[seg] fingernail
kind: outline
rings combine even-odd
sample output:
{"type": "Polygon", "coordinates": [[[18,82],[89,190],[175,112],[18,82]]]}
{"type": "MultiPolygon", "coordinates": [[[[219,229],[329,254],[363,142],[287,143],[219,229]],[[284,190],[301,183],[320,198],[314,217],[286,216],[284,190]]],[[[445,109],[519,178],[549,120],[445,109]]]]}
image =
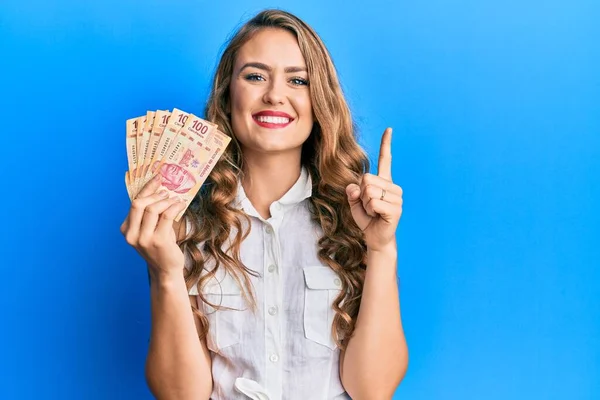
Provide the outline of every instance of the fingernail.
{"type": "Polygon", "coordinates": [[[158,196],[165,197],[169,194],[168,193],[166,190],[162,189],[163,190],[160,190],[158,194],[160,195],[158,196]]]}

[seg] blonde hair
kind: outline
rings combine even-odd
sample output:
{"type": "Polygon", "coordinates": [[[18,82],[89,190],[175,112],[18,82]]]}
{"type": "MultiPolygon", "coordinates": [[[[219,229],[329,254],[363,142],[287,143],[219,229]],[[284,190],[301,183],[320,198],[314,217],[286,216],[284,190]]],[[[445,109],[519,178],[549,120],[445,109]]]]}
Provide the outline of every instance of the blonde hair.
{"type": "MultiPolygon", "coordinates": [[[[360,176],[369,170],[368,158],[357,142],[349,108],[344,98],[333,62],[324,44],[313,29],[294,15],[280,10],[264,10],[244,24],[235,34],[226,47],[218,65],[205,112],[206,118],[218,125],[222,131],[232,137],[232,141],[185,214],[191,229],[179,243],[192,263],[186,271],[186,282],[189,288],[197,282],[199,289],[222,267],[231,274],[242,288],[245,299],[255,306],[254,295],[248,290],[251,286],[249,275],[256,275],[240,261],[240,245],[249,233],[249,218],[234,205],[238,183],[242,175],[243,159],[239,142],[235,138],[227,111],[230,99],[229,88],[237,53],[241,47],[259,31],[266,28],[284,29],[295,35],[308,69],[309,87],[315,121],[309,137],[303,145],[301,163],[307,168],[313,183],[313,190],[309,202],[313,221],[322,227],[323,234],[318,243],[318,258],[340,275],[343,289],[332,305],[336,313],[333,324],[333,333],[339,347],[345,348],[345,339],[352,334],[360,303],[364,280],[366,248],[362,231],[357,226],[352,218],[345,191],[347,184],[358,182],[360,176]],[[203,275],[205,262],[210,256],[214,261],[215,267],[203,275]]],[[[195,307],[191,307],[201,320],[203,338],[208,330],[208,319],[195,307]]],[[[199,290],[201,301],[208,302],[199,290]]]]}

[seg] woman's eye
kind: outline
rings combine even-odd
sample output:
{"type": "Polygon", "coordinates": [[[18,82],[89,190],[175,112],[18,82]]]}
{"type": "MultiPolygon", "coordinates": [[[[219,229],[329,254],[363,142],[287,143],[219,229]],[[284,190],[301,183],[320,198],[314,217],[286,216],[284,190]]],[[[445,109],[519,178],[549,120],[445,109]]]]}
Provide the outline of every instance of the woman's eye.
{"type": "Polygon", "coordinates": [[[264,80],[264,79],[261,75],[257,74],[248,74],[250,75],[246,75],[245,79],[249,81],[257,81],[264,80]]]}
{"type": "Polygon", "coordinates": [[[304,86],[308,85],[308,81],[306,79],[300,78],[292,78],[291,81],[294,85],[303,86],[304,86]]]}

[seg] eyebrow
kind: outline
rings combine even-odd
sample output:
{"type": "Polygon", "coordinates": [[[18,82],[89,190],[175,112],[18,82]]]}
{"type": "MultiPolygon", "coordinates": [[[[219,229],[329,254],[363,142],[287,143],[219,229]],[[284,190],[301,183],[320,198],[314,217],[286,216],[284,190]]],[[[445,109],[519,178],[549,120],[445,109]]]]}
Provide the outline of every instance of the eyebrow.
{"type": "MultiPolygon", "coordinates": [[[[257,62],[249,62],[245,64],[240,68],[240,72],[241,72],[246,68],[252,67],[255,68],[269,72],[273,71],[271,67],[263,63],[257,62]]],[[[284,70],[285,73],[304,72],[308,71],[306,67],[290,66],[292,67],[286,67],[284,70]]]]}

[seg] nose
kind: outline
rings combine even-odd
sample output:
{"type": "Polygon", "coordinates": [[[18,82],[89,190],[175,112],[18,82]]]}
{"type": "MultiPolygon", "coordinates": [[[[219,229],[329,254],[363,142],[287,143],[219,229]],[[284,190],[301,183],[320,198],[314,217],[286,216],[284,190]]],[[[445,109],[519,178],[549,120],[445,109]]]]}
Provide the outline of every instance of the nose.
{"type": "Polygon", "coordinates": [[[265,92],[263,97],[263,101],[267,104],[274,105],[279,105],[284,104],[285,98],[285,89],[284,84],[277,79],[272,79],[265,92]]]}

